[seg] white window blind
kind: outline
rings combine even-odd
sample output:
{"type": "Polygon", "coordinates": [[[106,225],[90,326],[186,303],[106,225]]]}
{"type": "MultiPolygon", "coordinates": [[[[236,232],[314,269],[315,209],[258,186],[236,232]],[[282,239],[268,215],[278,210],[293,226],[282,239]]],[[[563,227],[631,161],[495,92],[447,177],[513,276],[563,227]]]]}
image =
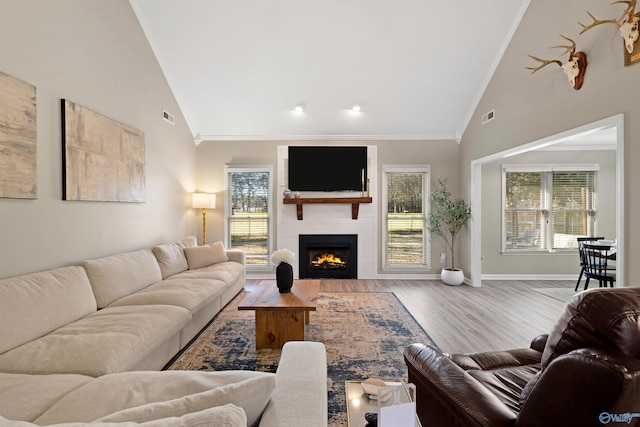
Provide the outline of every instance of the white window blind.
{"type": "Polygon", "coordinates": [[[427,222],[428,214],[428,167],[420,166],[394,167],[386,165],[383,169],[385,213],[384,250],[383,269],[429,269],[429,252],[427,222]]]}
{"type": "Polygon", "coordinates": [[[263,266],[268,268],[272,237],[270,187],[271,189],[271,167],[226,167],[226,227],[225,234],[227,247],[234,249],[240,249],[246,252],[247,269],[263,266]]]}
{"type": "Polygon", "coordinates": [[[589,237],[597,235],[596,184],[598,165],[506,165],[503,168],[504,207],[503,216],[503,250],[507,252],[512,251],[546,251],[577,248],[577,237],[589,237]]]}
{"type": "Polygon", "coordinates": [[[595,172],[591,171],[559,172],[554,171],[552,185],[552,211],[550,228],[553,238],[553,248],[577,248],[576,237],[592,237],[596,235],[596,208],[595,185],[595,172]]]}

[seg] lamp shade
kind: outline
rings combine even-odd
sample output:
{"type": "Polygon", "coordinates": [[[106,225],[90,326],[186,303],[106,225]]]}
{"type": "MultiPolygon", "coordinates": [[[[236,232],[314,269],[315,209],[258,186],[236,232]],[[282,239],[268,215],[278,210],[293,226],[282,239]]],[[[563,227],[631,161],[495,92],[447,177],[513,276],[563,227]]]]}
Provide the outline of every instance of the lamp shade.
{"type": "Polygon", "coordinates": [[[192,193],[192,208],[212,209],[216,209],[216,195],[209,193],[192,193]]]}

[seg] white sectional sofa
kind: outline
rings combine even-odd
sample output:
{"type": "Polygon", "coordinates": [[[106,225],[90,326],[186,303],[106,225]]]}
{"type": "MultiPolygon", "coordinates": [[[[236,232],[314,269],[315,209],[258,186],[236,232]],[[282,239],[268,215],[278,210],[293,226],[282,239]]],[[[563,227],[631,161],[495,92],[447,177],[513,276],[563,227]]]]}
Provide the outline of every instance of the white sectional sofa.
{"type": "Polygon", "coordinates": [[[183,240],[133,252],[84,261],[79,265],[0,280],[0,372],[41,374],[70,373],[94,376],[133,370],[159,370],[203,328],[243,287],[245,282],[245,260],[243,251],[228,251],[218,242],[212,246],[198,247],[194,236],[183,240]],[[192,260],[191,269],[187,257],[192,260]]]}
{"type": "Polygon", "coordinates": [[[194,236],[152,248],[85,261],[81,264],[0,280],[0,425],[11,423],[45,425],[60,423],[139,423],[143,425],[194,425],[327,426],[326,354],[323,344],[307,342],[289,343],[284,347],[277,374],[253,372],[157,372],[194,338],[197,334],[242,288],[245,282],[245,260],[243,251],[225,250],[221,243],[198,247],[194,236]]]}

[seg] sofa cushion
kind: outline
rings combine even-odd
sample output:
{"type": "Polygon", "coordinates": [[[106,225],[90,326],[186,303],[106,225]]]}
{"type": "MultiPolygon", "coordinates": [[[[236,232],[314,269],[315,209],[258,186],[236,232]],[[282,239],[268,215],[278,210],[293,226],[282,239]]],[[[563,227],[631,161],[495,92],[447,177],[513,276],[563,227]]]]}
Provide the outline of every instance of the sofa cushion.
{"type": "Polygon", "coordinates": [[[138,251],[121,254],[85,261],[81,263],[86,272],[94,292],[98,308],[103,308],[119,298],[133,293],[161,280],[162,276],[159,264],[150,248],[138,251]]]}
{"type": "Polygon", "coordinates": [[[74,373],[95,376],[130,370],[136,367],[137,363],[153,352],[181,330],[191,317],[190,313],[181,307],[160,305],[149,305],[106,308],[65,326],[43,337],[32,341],[0,355],[0,371],[5,372],[42,374],[65,373],[74,373]]]}
{"type": "Polygon", "coordinates": [[[500,351],[490,351],[477,353],[461,354],[450,354],[449,357],[459,366],[465,370],[477,369],[478,370],[487,370],[534,364],[540,364],[541,352],[530,348],[515,349],[500,351]]]}
{"type": "Polygon", "coordinates": [[[184,249],[188,264],[188,268],[192,270],[212,265],[217,263],[224,262],[229,260],[222,242],[220,241],[205,246],[193,247],[184,249]]]}
{"type": "Polygon", "coordinates": [[[196,313],[203,307],[207,305],[213,300],[221,295],[227,287],[225,283],[215,279],[205,279],[195,278],[189,279],[179,278],[175,279],[171,277],[167,279],[152,285],[131,295],[126,296],[110,304],[108,307],[138,305],[151,305],[156,304],[173,305],[185,308],[192,314],[196,313]]]}
{"type": "Polygon", "coordinates": [[[96,311],[96,302],[85,271],[80,267],[74,266],[0,280],[0,354],[45,335],[67,324],[82,318],[96,311]]]}
{"type": "Polygon", "coordinates": [[[203,425],[215,427],[247,427],[247,416],[242,408],[231,403],[225,405],[215,406],[206,406],[200,410],[189,407],[189,405],[181,405],[181,402],[191,400],[192,396],[186,396],[182,398],[167,402],[158,402],[123,410],[114,414],[108,415],[100,420],[96,420],[97,423],[129,422],[141,423],[143,426],[152,421],[168,421],[178,420],[183,417],[193,418],[195,414],[206,413],[206,416],[198,416],[197,419],[207,423],[205,424],[193,424],[202,426],[203,425]]]}
{"type": "Polygon", "coordinates": [[[161,372],[126,372],[100,377],[69,394],[34,422],[44,425],[67,421],[84,422],[95,420],[125,420],[127,415],[136,414],[135,407],[157,402],[169,402],[166,407],[159,406],[160,409],[177,408],[194,411],[200,408],[232,403],[243,408],[247,416],[249,425],[255,425],[268,401],[275,384],[275,375],[270,373],[243,371],[200,372],[195,371],[165,371],[161,372]]]}
{"type": "Polygon", "coordinates": [[[230,384],[199,393],[186,396],[168,401],[145,405],[143,409],[137,407],[126,409],[114,414],[104,417],[100,421],[118,422],[123,421],[132,421],[141,422],[171,416],[180,416],[190,412],[199,411],[214,406],[233,404],[242,408],[247,417],[245,426],[250,427],[257,427],[261,416],[269,400],[271,393],[275,387],[275,376],[261,376],[230,384]]]}
{"type": "Polygon", "coordinates": [[[186,280],[197,279],[215,279],[227,284],[232,284],[239,277],[244,277],[245,271],[245,265],[235,262],[227,261],[200,268],[195,270],[187,270],[172,277],[171,279],[179,280],[188,279],[186,280]]]}
{"type": "Polygon", "coordinates": [[[474,369],[466,371],[468,375],[474,378],[500,400],[503,404],[516,413],[519,411],[520,397],[523,390],[529,381],[540,371],[540,364],[534,364],[532,365],[512,366],[503,368],[487,370],[478,370],[474,369]]]}
{"type": "Polygon", "coordinates": [[[12,420],[33,421],[58,401],[69,393],[95,379],[89,376],[71,374],[51,375],[40,375],[20,374],[0,373],[0,415],[12,420]]]}
{"type": "MultiPolygon", "coordinates": [[[[50,427],[133,427],[137,426],[146,427],[244,427],[247,425],[246,420],[246,416],[241,408],[231,404],[209,408],[200,411],[179,416],[169,417],[140,423],[134,422],[122,422],[114,423],[110,422],[72,423],[62,423],[50,425],[50,427]]],[[[0,416],[0,425],[8,427],[35,427],[38,425],[29,422],[17,421],[11,421],[0,416]]]]}
{"type": "Polygon", "coordinates": [[[185,248],[189,248],[197,246],[197,241],[195,237],[189,236],[179,241],[155,246],[152,250],[156,258],[160,268],[163,279],[186,270],[188,267],[187,260],[184,252],[185,248]]]}

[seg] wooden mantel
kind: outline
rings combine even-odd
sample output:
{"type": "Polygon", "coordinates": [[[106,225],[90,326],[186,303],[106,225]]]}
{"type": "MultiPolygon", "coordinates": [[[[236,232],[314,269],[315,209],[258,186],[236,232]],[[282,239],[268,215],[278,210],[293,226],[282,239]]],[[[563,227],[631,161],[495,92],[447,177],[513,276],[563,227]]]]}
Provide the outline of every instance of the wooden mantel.
{"type": "Polygon", "coordinates": [[[303,204],[352,204],[352,220],[358,220],[359,206],[362,203],[372,203],[372,197],[342,197],[338,198],[283,198],[283,204],[296,204],[297,220],[303,220],[303,204]]]}

